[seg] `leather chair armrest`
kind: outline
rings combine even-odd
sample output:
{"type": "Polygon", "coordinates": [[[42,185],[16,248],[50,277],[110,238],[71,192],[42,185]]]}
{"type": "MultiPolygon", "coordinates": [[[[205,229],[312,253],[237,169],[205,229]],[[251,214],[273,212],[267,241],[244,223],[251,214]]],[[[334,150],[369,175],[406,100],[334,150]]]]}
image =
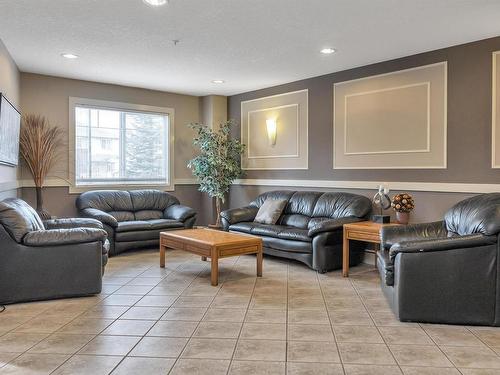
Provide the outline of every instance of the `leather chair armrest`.
{"type": "Polygon", "coordinates": [[[331,219],[325,220],[320,222],[308,229],[308,237],[312,237],[320,233],[326,232],[330,232],[343,229],[343,225],[346,224],[363,221],[364,220],[356,217],[343,217],[345,218],[331,219]]]}
{"type": "Polygon", "coordinates": [[[381,229],[381,247],[388,249],[394,244],[409,241],[416,241],[429,239],[446,238],[447,236],[447,230],[444,221],[436,221],[436,222],[412,224],[397,226],[386,226],[381,229]]]}
{"type": "Polygon", "coordinates": [[[92,228],[103,229],[103,226],[101,222],[95,219],[89,218],[62,218],[60,219],[46,220],[43,222],[46,229],[50,230],[51,229],[61,229],[82,228],[92,228]]]}
{"type": "Polygon", "coordinates": [[[102,241],[104,244],[107,238],[107,233],[103,229],[91,228],[73,228],[71,229],[58,229],[35,231],[27,233],[23,239],[23,243],[27,246],[34,246],[38,247],[47,246],[53,246],[83,243],[102,241]]]}
{"type": "Polygon", "coordinates": [[[425,240],[417,241],[409,241],[397,243],[391,246],[390,251],[390,257],[392,264],[399,253],[417,253],[438,251],[460,249],[483,246],[494,244],[498,241],[496,236],[487,236],[480,234],[469,235],[425,240]]]}
{"type": "Polygon", "coordinates": [[[114,228],[118,227],[118,222],[114,217],[107,213],[103,211],[97,209],[91,208],[84,208],[86,209],[81,210],[82,215],[86,217],[95,219],[114,228]]]}
{"type": "Polygon", "coordinates": [[[175,204],[168,207],[164,210],[164,218],[171,219],[183,222],[192,217],[196,215],[196,211],[193,209],[189,207],[183,205],[177,204],[175,204]]]}
{"type": "Polygon", "coordinates": [[[259,209],[258,207],[252,206],[246,206],[244,207],[231,209],[223,211],[220,214],[221,218],[226,222],[227,226],[240,222],[244,222],[253,221],[255,218],[259,209]]]}

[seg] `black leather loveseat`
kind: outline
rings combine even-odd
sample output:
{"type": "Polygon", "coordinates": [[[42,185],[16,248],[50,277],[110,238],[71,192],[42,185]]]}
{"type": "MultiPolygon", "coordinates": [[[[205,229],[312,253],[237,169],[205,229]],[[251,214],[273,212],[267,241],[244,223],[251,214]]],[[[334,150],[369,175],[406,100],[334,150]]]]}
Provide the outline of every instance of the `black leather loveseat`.
{"type": "Polygon", "coordinates": [[[114,255],[129,249],[158,246],[159,242],[159,232],[168,230],[193,227],[196,219],[196,212],[191,208],[181,205],[176,197],[168,193],[155,190],[135,190],[129,191],[107,190],[85,192],[78,197],[76,203],[78,210],[82,216],[96,219],[102,222],[110,240],[110,255],[114,255]]]}
{"type": "MultiPolygon", "coordinates": [[[[285,191],[271,191],[260,195],[246,207],[227,210],[221,213],[222,226],[225,230],[261,236],[263,240],[263,252],[267,254],[301,261],[321,273],[342,267],[343,224],[366,220],[372,209],[371,201],[366,197],[347,193],[303,191],[285,191]],[[253,221],[259,209],[267,199],[285,199],[287,203],[281,216],[275,225],[257,223],[253,221]]],[[[351,249],[350,265],[355,265],[360,262],[363,245],[353,242],[351,249]]]]}
{"type": "Polygon", "coordinates": [[[402,321],[455,324],[488,325],[500,326],[500,264],[498,236],[500,232],[500,193],[491,193],[473,197],[458,203],[447,212],[443,221],[437,222],[385,228],[381,231],[383,248],[378,255],[378,267],[382,280],[382,288],[397,318],[402,321]]]}
{"type": "Polygon", "coordinates": [[[10,198],[0,202],[0,304],[89,295],[100,293],[102,286],[102,274],[106,265],[109,246],[107,235],[99,221],[91,219],[63,219],[42,221],[36,212],[25,202],[19,199],[10,198]]]}

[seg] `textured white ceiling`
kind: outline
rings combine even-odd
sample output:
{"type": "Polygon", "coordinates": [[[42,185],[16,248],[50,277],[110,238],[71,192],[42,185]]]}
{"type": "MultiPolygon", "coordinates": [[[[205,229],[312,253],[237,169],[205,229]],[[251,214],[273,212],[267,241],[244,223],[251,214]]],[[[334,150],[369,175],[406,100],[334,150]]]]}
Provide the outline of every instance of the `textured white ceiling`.
{"type": "Polygon", "coordinates": [[[169,5],[157,8],[147,6],[140,0],[0,0],[0,37],[22,71],[198,95],[217,94],[228,95],[270,86],[448,46],[500,35],[500,0],[186,0],[171,0],[169,5]],[[339,52],[326,56],[318,51],[326,46],[335,47],[339,52]],[[76,60],[66,60],[59,55],[64,52],[73,52],[81,57],[76,60]],[[227,82],[221,85],[210,83],[216,78],[227,82]],[[171,41],[176,39],[181,41],[176,47],[171,41]]]}

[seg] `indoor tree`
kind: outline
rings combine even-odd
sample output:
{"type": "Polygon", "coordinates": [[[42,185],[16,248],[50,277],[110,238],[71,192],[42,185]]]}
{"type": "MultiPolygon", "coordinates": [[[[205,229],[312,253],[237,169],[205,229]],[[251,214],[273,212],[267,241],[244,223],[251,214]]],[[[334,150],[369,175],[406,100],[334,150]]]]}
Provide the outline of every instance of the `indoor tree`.
{"type": "Polygon", "coordinates": [[[216,130],[199,123],[193,123],[188,125],[197,132],[193,142],[194,146],[199,148],[200,154],[193,159],[189,161],[188,166],[199,183],[199,190],[208,194],[211,198],[215,198],[216,212],[216,227],[220,227],[220,219],[221,205],[225,202],[225,197],[233,181],[241,176],[242,172],[240,164],[240,159],[245,147],[240,141],[230,136],[231,128],[237,124],[233,120],[223,122],[216,130]]]}

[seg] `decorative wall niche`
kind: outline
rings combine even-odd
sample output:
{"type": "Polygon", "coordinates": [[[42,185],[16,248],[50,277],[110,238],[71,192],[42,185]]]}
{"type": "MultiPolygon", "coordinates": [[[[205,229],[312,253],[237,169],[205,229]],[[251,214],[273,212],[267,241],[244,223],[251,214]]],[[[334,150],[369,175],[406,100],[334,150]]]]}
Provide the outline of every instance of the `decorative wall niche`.
{"type": "Polygon", "coordinates": [[[293,92],[246,101],[241,102],[241,142],[247,145],[245,152],[242,156],[242,168],[248,170],[281,169],[308,169],[308,90],[293,92]],[[275,140],[271,135],[275,130],[275,140]]]}
{"type": "Polygon", "coordinates": [[[447,62],[433,64],[334,84],[334,169],[433,169],[446,168],[447,62]]]}

